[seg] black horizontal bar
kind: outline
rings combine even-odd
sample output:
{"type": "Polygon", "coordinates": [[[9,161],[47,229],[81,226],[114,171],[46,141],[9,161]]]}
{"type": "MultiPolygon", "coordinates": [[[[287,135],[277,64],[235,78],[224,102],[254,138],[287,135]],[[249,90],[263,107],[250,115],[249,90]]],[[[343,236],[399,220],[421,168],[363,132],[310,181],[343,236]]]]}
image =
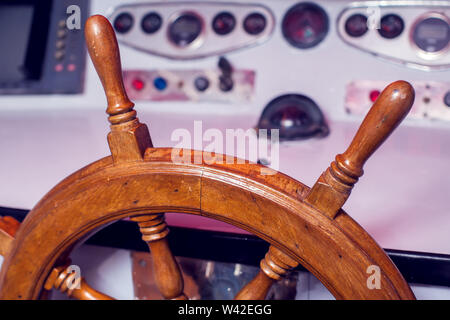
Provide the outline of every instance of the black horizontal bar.
{"type": "MultiPolygon", "coordinates": [[[[174,255],[206,260],[244,264],[257,266],[270,245],[256,236],[174,227],[170,227],[170,233],[169,242],[174,255]]],[[[413,283],[446,286],[450,286],[450,255],[385,249],[408,283],[413,283]]],[[[147,245],[143,242],[137,224],[125,221],[119,221],[106,227],[99,231],[86,241],[87,244],[140,251],[148,251],[147,245]]],[[[21,222],[29,211],[24,210],[0,207],[0,216],[12,216],[21,222]]],[[[302,266],[298,270],[306,271],[302,266]]]]}

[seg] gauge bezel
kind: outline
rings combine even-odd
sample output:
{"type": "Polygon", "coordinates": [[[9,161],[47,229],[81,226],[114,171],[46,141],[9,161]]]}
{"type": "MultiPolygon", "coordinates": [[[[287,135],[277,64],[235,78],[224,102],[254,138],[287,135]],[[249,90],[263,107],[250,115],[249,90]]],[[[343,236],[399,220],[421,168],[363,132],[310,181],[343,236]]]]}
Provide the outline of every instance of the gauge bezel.
{"type": "Polygon", "coordinates": [[[122,35],[124,35],[130,32],[135,26],[135,17],[131,13],[124,11],[115,16],[113,23],[112,21],[112,25],[114,29],[114,31],[122,35]],[[119,31],[116,27],[116,22],[119,18],[120,17],[125,15],[128,16],[131,18],[131,25],[128,30],[123,31],[119,31]]]}
{"type": "Polygon", "coordinates": [[[267,26],[267,18],[263,13],[256,11],[252,12],[250,12],[250,13],[246,15],[242,21],[242,27],[246,34],[250,35],[251,36],[257,36],[264,32],[266,30],[267,26]],[[248,19],[252,16],[256,16],[254,15],[261,16],[264,20],[264,27],[258,32],[254,33],[250,32],[247,30],[245,25],[247,20],[248,19]]]}
{"type": "Polygon", "coordinates": [[[140,25],[142,32],[143,32],[148,35],[152,35],[160,31],[164,23],[163,19],[159,13],[155,11],[150,11],[143,15],[141,19],[140,25]],[[159,17],[160,21],[160,26],[159,24],[158,28],[153,31],[149,32],[144,28],[144,21],[151,15],[153,15],[159,17]]]}
{"type": "Polygon", "coordinates": [[[376,31],[378,31],[379,36],[386,40],[392,40],[396,39],[402,35],[405,31],[405,27],[406,28],[404,19],[398,14],[394,13],[387,13],[383,15],[380,20],[380,28],[376,31]],[[392,37],[386,37],[386,36],[382,34],[382,27],[381,29],[382,20],[389,16],[393,16],[399,18],[399,22],[400,20],[402,24],[402,28],[399,33],[392,37]]]}
{"type": "Polygon", "coordinates": [[[315,3],[309,2],[301,2],[296,4],[289,8],[284,15],[281,22],[281,26],[282,34],[285,40],[292,46],[298,49],[308,49],[313,48],[322,43],[327,36],[329,32],[330,28],[330,19],[326,11],[319,5],[315,3]],[[295,41],[291,39],[289,35],[287,35],[284,25],[286,19],[289,15],[298,10],[301,9],[305,10],[307,8],[312,8],[316,10],[325,18],[324,23],[325,28],[324,29],[313,42],[306,44],[300,43],[295,41]]]}
{"type": "Polygon", "coordinates": [[[344,23],[344,29],[347,35],[353,38],[358,38],[362,37],[368,33],[369,29],[367,25],[368,17],[365,15],[361,13],[355,13],[347,17],[347,18],[344,23]],[[355,35],[350,34],[347,29],[347,24],[350,19],[351,19],[355,17],[364,17],[366,21],[366,27],[365,31],[361,34],[355,35]]]}
{"type": "Polygon", "coordinates": [[[228,11],[219,11],[214,17],[211,22],[211,28],[214,32],[216,34],[220,36],[226,36],[232,34],[236,29],[237,24],[237,20],[233,13],[232,13],[228,11]],[[233,20],[233,25],[231,29],[228,32],[224,33],[217,32],[217,31],[214,26],[214,25],[216,21],[219,17],[221,15],[229,15],[233,20]]]}
{"type": "Polygon", "coordinates": [[[427,12],[416,19],[410,29],[409,37],[409,41],[413,49],[419,57],[425,60],[433,60],[438,59],[450,51],[450,40],[444,48],[438,51],[434,52],[429,52],[424,50],[418,46],[414,39],[414,32],[419,24],[425,20],[430,18],[434,18],[442,20],[446,22],[450,26],[450,19],[445,15],[438,12],[427,12]]]}
{"type": "Polygon", "coordinates": [[[286,93],[278,96],[269,101],[263,110],[258,121],[257,129],[267,129],[269,134],[270,129],[279,129],[279,140],[281,141],[302,140],[317,137],[324,137],[328,135],[330,131],[325,117],[321,109],[313,99],[306,95],[298,93],[286,93]],[[310,124],[302,126],[296,126],[291,129],[288,129],[282,126],[272,126],[270,122],[270,117],[287,107],[287,102],[293,103],[291,107],[295,108],[304,113],[313,121],[310,124]]]}
{"type": "Polygon", "coordinates": [[[202,16],[196,12],[191,10],[182,10],[184,11],[179,11],[175,13],[170,17],[167,25],[166,36],[169,42],[173,47],[181,50],[192,49],[196,49],[200,47],[203,43],[205,38],[206,30],[206,25],[204,20],[202,16]],[[181,17],[186,15],[191,15],[196,17],[200,21],[201,25],[201,30],[198,36],[191,42],[185,46],[181,46],[175,43],[172,38],[170,33],[171,27],[176,20],[181,17]]]}

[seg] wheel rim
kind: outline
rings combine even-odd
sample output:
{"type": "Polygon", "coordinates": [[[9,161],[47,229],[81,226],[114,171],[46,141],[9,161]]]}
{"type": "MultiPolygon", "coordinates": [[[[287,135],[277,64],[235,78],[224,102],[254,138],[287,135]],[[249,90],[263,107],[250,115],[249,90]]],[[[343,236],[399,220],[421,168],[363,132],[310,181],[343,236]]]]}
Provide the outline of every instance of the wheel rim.
{"type": "Polygon", "coordinates": [[[4,262],[0,277],[0,297],[7,299],[33,299],[38,298],[45,279],[60,255],[96,229],[114,221],[127,217],[160,212],[179,212],[197,214],[224,221],[249,231],[267,241],[300,263],[315,275],[337,299],[411,299],[413,295],[405,281],[387,256],[362,228],[342,211],[334,221],[300,201],[309,188],[280,173],[265,177],[256,173],[262,167],[252,164],[238,165],[174,164],[170,159],[171,149],[149,149],[144,161],[130,163],[126,166],[114,167],[109,157],[82,169],[63,181],[45,196],[29,214],[18,232],[14,246],[4,262]],[[366,285],[366,268],[371,265],[380,265],[382,290],[369,290],[366,285]],[[370,243],[363,249],[355,238],[371,239],[370,243]],[[274,222],[264,227],[264,220],[274,222]],[[37,252],[31,259],[29,252],[37,252]],[[221,205],[225,200],[226,206],[221,205]]]}

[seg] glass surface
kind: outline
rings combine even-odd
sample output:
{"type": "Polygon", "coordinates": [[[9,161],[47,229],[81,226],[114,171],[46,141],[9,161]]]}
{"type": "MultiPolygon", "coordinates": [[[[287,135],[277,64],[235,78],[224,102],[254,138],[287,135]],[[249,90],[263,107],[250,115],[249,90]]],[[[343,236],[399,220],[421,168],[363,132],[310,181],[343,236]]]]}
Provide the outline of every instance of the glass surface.
{"type": "Polygon", "coordinates": [[[202,23],[199,17],[193,14],[186,13],[177,18],[169,27],[169,36],[171,41],[178,46],[183,47],[188,45],[192,43],[200,34],[202,30],[202,23]]]}
{"type": "Polygon", "coordinates": [[[450,40],[450,28],[449,24],[445,21],[441,19],[432,17],[425,19],[418,23],[414,30],[413,35],[413,40],[418,47],[423,50],[427,52],[437,52],[442,50],[447,47],[450,40]]]}
{"type": "Polygon", "coordinates": [[[13,82],[27,79],[28,75],[25,66],[25,61],[27,53],[29,40],[30,35],[34,9],[33,5],[0,5],[0,48],[7,48],[7,50],[2,50],[0,62],[0,82],[13,82]]]}

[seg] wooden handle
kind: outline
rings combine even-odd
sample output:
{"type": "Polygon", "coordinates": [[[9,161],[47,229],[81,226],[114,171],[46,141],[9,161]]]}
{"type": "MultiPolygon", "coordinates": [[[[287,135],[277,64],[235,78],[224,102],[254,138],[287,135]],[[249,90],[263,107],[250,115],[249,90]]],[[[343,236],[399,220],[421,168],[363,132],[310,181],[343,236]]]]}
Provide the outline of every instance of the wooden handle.
{"type": "Polygon", "coordinates": [[[415,95],[413,87],[408,82],[402,81],[396,81],[387,86],[380,95],[368,113],[347,150],[342,155],[337,155],[336,160],[339,166],[349,175],[355,177],[360,177],[363,173],[363,165],[375,151],[389,136],[406,116],[410,110],[413,104],[415,95]]]}
{"type": "Polygon", "coordinates": [[[267,276],[261,269],[258,274],[246,285],[241,289],[235,297],[234,300],[265,300],[268,293],[273,284],[277,281],[276,280],[267,276]]]}
{"type": "Polygon", "coordinates": [[[321,175],[304,200],[304,201],[333,219],[334,219],[341,208],[348,198],[354,185],[363,174],[363,166],[368,159],[375,151],[389,136],[409,112],[413,104],[415,95],[413,87],[407,82],[403,81],[396,81],[387,86],[380,95],[366,116],[347,150],[342,154],[338,154],[327,170],[321,175]]]}
{"type": "Polygon", "coordinates": [[[160,240],[149,242],[148,243],[153,259],[153,267],[155,275],[155,280],[159,290],[165,299],[185,300],[187,298],[184,292],[184,283],[181,271],[172,253],[168,244],[167,238],[165,238],[160,240]]]}
{"type": "Polygon", "coordinates": [[[107,113],[110,115],[109,120],[112,124],[118,124],[130,121],[136,118],[136,113],[133,109],[134,105],[129,99],[124,88],[122,74],[120,55],[116,37],[113,29],[109,21],[104,17],[100,15],[93,15],[87,21],[85,27],[85,34],[86,42],[89,54],[101,81],[106,95],[108,104],[107,113]]]}
{"type": "Polygon", "coordinates": [[[164,213],[157,213],[157,214],[132,217],[131,220],[137,222],[140,228],[143,240],[148,244],[152,257],[155,276],[155,281],[160,292],[165,299],[182,300],[188,299],[184,292],[184,284],[182,274],[178,264],[171,251],[166,237],[168,236],[169,230],[165,221],[164,213]]]}
{"type": "Polygon", "coordinates": [[[298,262],[294,260],[278,249],[271,245],[265,256],[260,263],[260,271],[253,280],[252,280],[239,291],[234,300],[258,300],[265,299],[272,285],[292,269],[298,266],[298,262]]]}
{"type": "Polygon", "coordinates": [[[6,216],[4,217],[0,216],[0,256],[7,256],[11,250],[16,232],[17,232],[20,226],[20,222],[13,218],[14,217],[6,216]]]}
{"type": "Polygon", "coordinates": [[[11,236],[14,237],[20,226],[20,222],[18,221],[14,218],[10,216],[3,216],[5,217],[0,216],[0,229],[4,231],[11,236]]]}
{"type": "Polygon", "coordinates": [[[60,292],[65,293],[70,297],[80,300],[114,300],[113,298],[94,289],[88,285],[84,278],[80,277],[79,280],[79,286],[74,286],[76,281],[76,275],[69,266],[72,262],[68,259],[65,264],[58,266],[53,268],[44,284],[44,288],[47,290],[58,289],[60,292]]]}
{"type": "Polygon", "coordinates": [[[81,278],[80,284],[80,288],[72,291],[70,297],[71,297],[78,300],[115,300],[115,299],[101,292],[96,290],[89,285],[87,283],[84,278],[81,278]]]}

